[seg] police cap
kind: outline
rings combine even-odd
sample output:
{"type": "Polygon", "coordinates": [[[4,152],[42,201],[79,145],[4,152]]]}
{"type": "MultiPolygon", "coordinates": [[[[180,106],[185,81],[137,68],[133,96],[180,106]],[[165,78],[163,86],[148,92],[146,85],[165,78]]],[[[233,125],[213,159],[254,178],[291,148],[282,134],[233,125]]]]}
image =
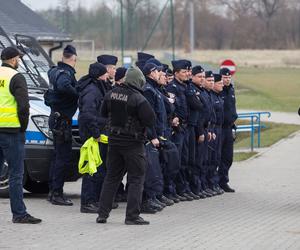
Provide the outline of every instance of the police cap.
{"type": "Polygon", "coordinates": [[[68,45],[64,48],[63,53],[64,54],[76,55],[77,56],[76,48],[75,47],[71,45],[68,45]]]}
{"type": "Polygon", "coordinates": [[[142,52],[137,52],[137,61],[142,61],[146,62],[148,60],[152,58],[154,58],[154,56],[150,54],[142,52]]]}
{"type": "Polygon", "coordinates": [[[172,63],[173,69],[175,71],[177,71],[183,69],[188,69],[188,65],[186,60],[174,60],[170,63],[172,63]]]}
{"type": "Polygon", "coordinates": [[[205,74],[205,78],[209,78],[213,77],[214,79],[214,75],[212,71],[206,71],[205,74]]]}
{"type": "Polygon", "coordinates": [[[191,61],[187,60],[183,60],[186,61],[187,69],[190,70],[191,70],[192,66],[192,65],[191,61]]]}
{"type": "Polygon", "coordinates": [[[103,64],[104,65],[116,65],[118,61],[118,58],[115,56],[111,55],[107,55],[103,54],[105,55],[101,55],[97,57],[97,60],[98,62],[103,64]]]}
{"type": "Polygon", "coordinates": [[[199,65],[195,66],[192,68],[192,75],[194,75],[194,76],[200,73],[203,73],[204,71],[204,69],[199,65]]]}
{"type": "Polygon", "coordinates": [[[163,70],[163,66],[161,62],[158,60],[154,58],[151,58],[147,60],[146,63],[147,64],[148,63],[152,63],[156,65],[158,70],[163,70]]]}
{"type": "Polygon", "coordinates": [[[230,76],[231,74],[229,69],[227,68],[221,68],[219,72],[220,74],[226,76],[230,76]]]}
{"type": "Polygon", "coordinates": [[[216,82],[220,82],[222,79],[222,75],[218,74],[214,74],[214,81],[216,82]]]}
{"type": "Polygon", "coordinates": [[[145,76],[149,75],[150,73],[158,69],[158,66],[156,64],[152,63],[146,63],[145,66],[144,66],[142,71],[145,76]]]}

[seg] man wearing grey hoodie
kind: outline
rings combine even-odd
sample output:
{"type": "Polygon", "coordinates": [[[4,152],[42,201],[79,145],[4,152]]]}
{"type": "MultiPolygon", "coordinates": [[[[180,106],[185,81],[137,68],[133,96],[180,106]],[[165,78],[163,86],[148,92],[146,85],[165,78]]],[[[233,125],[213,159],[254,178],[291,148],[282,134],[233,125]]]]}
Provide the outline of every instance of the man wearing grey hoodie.
{"type": "Polygon", "coordinates": [[[143,95],[142,89],[146,82],[143,74],[139,69],[129,68],[125,76],[125,83],[116,87],[105,95],[101,110],[101,116],[108,118],[109,134],[108,148],[107,171],[100,197],[99,215],[96,221],[98,223],[106,223],[108,217],[111,210],[115,195],[125,172],[127,172],[128,194],[125,224],[130,225],[145,225],[150,223],[139,216],[141,208],[141,205],[146,163],[144,143],[146,139],[146,127],[152,127],[155,123],[155,114],[150,105],[143,95]]]}

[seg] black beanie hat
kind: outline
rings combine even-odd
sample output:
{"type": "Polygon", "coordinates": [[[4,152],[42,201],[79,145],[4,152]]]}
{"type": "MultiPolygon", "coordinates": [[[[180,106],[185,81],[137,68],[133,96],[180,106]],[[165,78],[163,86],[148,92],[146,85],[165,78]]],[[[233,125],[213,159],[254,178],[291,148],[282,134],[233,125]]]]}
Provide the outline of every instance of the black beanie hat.
{"type": "Polygon", "coordinates": [[[96,62],[92,64],[90,64],[89,69],[89,76],[92,78],[96,79],[101,76],[105,74],[106,72],[107,74],[107,70],[105,65],[104,65],[100,63],[96,62]]]}
{"type": "Polygon", "coordinates": [[[121,67],[117,68],[115,76],[115,81],[119,81],[120,79],[124,78],[127,70],[128,69],[124,67],[121,67]]]}

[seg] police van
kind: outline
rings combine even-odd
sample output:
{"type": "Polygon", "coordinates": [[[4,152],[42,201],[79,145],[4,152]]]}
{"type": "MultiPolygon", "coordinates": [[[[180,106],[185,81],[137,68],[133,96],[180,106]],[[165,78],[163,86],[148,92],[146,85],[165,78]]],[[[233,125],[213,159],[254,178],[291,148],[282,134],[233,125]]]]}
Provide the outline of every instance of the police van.
{"type": "MultiPolygon", "coordinates": [[[[48,121],[50,113],[50,108],[45,105],[43,96],[48,87],[48,79],[47,72],[54,64],[47,54],[33,37],[22,35],[9,36],[0,28],[0,53],[5,47],[12,46],[16,46],[24,53],[18,71],[23,74],[27,82],[30,104],[30,114],[28,127],[26,131],[25,156],[24,163],[24,177],[23,181],[24,189],[30,192],[37,193],[44,193],[48,192],[48,184],[49,170],[54,155],[53,138],[51,131],[49,129],[48,121]]],[[[78,130],[77,117],[73,122],[73,144],[72,157],[73,163],[69,170],[67,169],[65,175],[66,181],[76,181],[79,177],[77,165],[79,157],[80,141],[78,130]]],[[[8,166],[4,160],[2,167],[0,174],[0,197],[7,197],[9,185],[8,178],[8,166]]]]}

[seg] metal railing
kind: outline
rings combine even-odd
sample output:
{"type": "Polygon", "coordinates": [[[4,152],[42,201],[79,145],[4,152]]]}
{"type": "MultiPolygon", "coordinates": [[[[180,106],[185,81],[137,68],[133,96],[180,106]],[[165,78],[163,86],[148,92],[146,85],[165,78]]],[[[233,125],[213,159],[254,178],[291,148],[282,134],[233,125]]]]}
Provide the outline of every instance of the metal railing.
{"type": "Polygon", "coordinates": [[[272,114],[269,112],[247,112],[245,113],[239,113],[238,115],[238,119],[249,120],[251,124],[241,125],[237,125],[237,129],[236,132],[250,132],[251,151],[253,151],[255,146],[254,144],[255,136],[255,132],[257,132],[257,147],[259,148],[261,145],[261,129],[266,127],[265,125],[261,124],[261,118],[263,115],[267,115],[268,119],[271,115],[272,114]]]}

